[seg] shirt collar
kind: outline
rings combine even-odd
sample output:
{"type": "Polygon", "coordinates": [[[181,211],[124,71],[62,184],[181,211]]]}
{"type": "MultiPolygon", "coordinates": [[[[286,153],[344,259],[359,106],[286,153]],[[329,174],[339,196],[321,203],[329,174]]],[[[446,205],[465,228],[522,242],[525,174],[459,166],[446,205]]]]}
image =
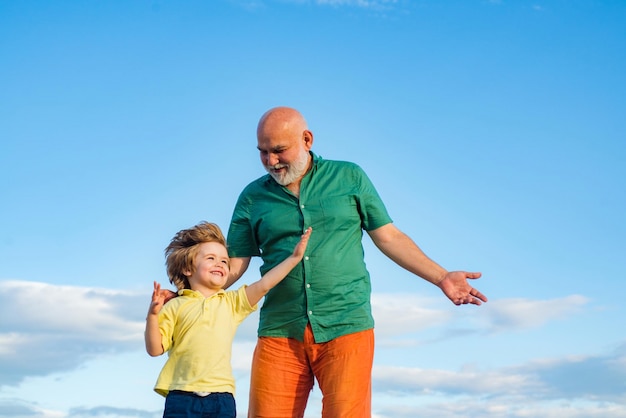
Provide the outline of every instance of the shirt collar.
{"type": "MultiPolygon", "coordinates": [[[[185,296],[199,298],[206,298],[201,293],[195,290],[189,289],[182,289],[178,291],[178,295],[181,296],[185,296]]],[[[222,289],[218,290],[214,295],[210,296],[211,297],[218,295],[224,294],[226,292],[222,289]]]]}

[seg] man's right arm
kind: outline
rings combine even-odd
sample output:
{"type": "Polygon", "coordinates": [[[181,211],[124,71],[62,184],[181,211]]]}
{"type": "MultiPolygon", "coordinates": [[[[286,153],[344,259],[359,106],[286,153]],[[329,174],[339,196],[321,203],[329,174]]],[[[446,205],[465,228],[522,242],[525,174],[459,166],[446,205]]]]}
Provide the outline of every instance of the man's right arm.
{"type": "Polygon", "coordinates": [[[232,285],[244,274],[248,267],[251,261],[251,257],[230,257],[230,273],[227,281],[224,287],[226,289],[232,285]]]}

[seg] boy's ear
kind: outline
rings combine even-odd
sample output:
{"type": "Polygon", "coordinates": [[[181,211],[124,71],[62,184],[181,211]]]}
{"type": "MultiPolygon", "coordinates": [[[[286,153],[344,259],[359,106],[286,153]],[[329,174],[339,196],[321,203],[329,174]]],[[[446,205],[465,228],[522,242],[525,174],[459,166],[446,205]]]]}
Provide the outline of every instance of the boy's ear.
{"type": "Polygon", "coordinates": [[[193,273],[189,270],[184,270],[182,271],[183,273],[186,277],[190,277],[193,273]]]}

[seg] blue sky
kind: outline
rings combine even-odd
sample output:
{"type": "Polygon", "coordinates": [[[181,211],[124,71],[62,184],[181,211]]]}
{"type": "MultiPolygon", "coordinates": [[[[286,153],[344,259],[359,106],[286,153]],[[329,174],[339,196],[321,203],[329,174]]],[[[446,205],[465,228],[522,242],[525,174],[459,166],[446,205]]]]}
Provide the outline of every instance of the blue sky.
{"type": "MultiPolygon", "coordinates": [[[[0,1],[0,408],[0,418],[150,418],[162,416],[163,399],[151,390],[165,358],[150,358],[144,351],[142,334],[153,279],[166,284],[163,250],[175,232],[206,219],[226,228],[239,191],[264,172],[256,152],[255,126],[263,111],[281,104],[301,109],[315,136],[314,151],[325,158],[360,163],[379,190],[395,223],[445,268],[483,272],[476,286],[491,299],[482,307],[455,307],[434,287],[394,266],[365,239],[366,260],[372,276],[377,347],[373,377],[375,418],[447,417],[626,417],[625,257],[626,214],[626,3],[619,1],[358,0],[68,1],[0,1]]],[[[240,327],[233,352],[239,414],[245,417],[250,360],[258,317],[253,316],[240,327]]],[[[320,416],[321,394],[314,389],[306,417],[320,416]]],[[[256,280],[259,263],[255,261],[241,282],[256,280]]]]}

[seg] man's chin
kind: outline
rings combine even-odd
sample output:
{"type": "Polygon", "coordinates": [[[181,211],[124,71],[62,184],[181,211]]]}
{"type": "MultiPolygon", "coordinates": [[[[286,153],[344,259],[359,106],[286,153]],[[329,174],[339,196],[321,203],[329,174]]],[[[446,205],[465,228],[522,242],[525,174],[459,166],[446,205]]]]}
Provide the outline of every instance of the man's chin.
{"type": "Polygon", "coordinates": [[[282,186],[287,186],[289,183],[283,180],[283,181],[278,180],[280,179],[274,178],[277,183],[282,186]]]}
{"type": "Polygon", "coordinates": [[[287,182],[285,180],[284,176],[279,176],[272,172],[269,172],[270,176],[280,185],[282,186],[286,186],[287,184],[287,182]]]}

